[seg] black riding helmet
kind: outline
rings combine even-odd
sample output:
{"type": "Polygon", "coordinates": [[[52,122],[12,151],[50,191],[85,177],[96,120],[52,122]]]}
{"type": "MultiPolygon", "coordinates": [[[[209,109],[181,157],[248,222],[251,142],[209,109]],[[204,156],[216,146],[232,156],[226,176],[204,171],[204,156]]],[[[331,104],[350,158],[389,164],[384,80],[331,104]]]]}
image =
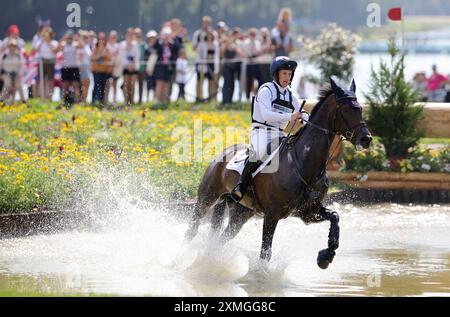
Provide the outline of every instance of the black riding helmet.
{"type": "Polygon", "coordinates": [[[284,56],[279,56],[281,57],[276,57],[271,64],[270,68],[270,72],[273,79],[278,83],[278,71],[283,70],[292,70],[292,74],[291,83],[293,79],[295,74],[296,68],[298,67],[298,63],[288,57],[284,56]]]}

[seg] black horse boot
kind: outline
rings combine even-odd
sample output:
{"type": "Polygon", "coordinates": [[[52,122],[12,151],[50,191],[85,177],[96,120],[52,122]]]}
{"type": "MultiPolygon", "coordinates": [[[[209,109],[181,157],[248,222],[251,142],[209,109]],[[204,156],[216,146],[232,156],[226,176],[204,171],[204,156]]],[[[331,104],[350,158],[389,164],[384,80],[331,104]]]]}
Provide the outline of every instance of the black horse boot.
{"type": "Polygon", "coordinates": [[[238,184],[232,192],[231,195],[233,199],[237,202],[240,202],[243,198],[253,173],[259,165],[259,162],[256,162],[248,161],[245,166],[242,174],[238,183],[238,184]]]}

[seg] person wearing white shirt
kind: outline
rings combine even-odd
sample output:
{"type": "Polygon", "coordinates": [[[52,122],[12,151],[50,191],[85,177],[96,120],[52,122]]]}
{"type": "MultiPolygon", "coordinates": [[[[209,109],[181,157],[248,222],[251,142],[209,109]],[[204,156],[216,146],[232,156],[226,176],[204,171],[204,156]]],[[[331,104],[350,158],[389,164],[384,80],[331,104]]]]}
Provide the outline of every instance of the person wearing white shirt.
{"type": "Polygon", "coordinates": [[[88,39],[89,35],[83,30],[80,34],[80,40],[78,45],[78,49],[80,56],[81,61],[80,66],[81,93],[81,101],[85,104],[87,101],[87,97],[89,89],[90,83],[91,71],[90,73],[92,52],[90,47],[88,44],[88,39]]]}
{"type": "Polygon", "coordinates": [[[135,85],[136,83],[139,68],[140,64],[140,52],[138,44],[134,39],[134,30],[130,28],[127,31],[126,36],[126,40],[120,44],[120,60],[123,71],[124,80],[123,89],[125,101],[125,105],[130,105],[134,104],[135,85]]]}
{"type": "Polygon", "coordinates": [[[196,52],[196,58],[197,80],[196,99],[199,103],[204,100],[203,91],[203,81],[204,77],[201,72],[197,69],[202,66],[202,61],[204,58],[204,47],[208,33],[213,32],[211,27],[212,23],[212,19],[208,16],[204,16],[202,19],[202,24],[201,28],[194,32],[192,44],[194,49],[196,52]]]}
{"type": "Polygon", "coordinates": [[[78,43],[74,42],[74,37],[73,32],[69,31],[64,37],[60,44],[60,47],[62,51],[63,57],[61,72],[62,85],[64,100],[65,105],[70,105],[75,102],[79,102],[80,92],[80,83],[81,79],[80,77],[81,53],[83,52],[78,49],[78,43]]]}
{"type": "Polygon", "coordinates": [[[176,80],[175,80],[179,88],[178,100],[181,99],[185,100],[185,86],[188,80],[187,76],[188,72],[188,63],[186,51],[182,48],[179,53],[179,56],[176,62],[176,80]]]}
{"type": "Polygon", "coordinates": [[[111,86],[113,91],[113,103],[116,104],[117,102],[117,87],[119,78],[122,76],[123,71],[120,58],[120,45],[118,42],[118,32],[114,30],[109,33],[107,48],[111,54],[113,65],[113,70],[111,82],[111,86]]]}
{"type": "Polygon", "coordinates": [[[23,70],[25,62],[18,45],[18,41],[15,39],[9,39],[7,48],[3,52],[0,57],[0,66],[2,77],[4,84],[1,93],[2,101],[8,101],[9,98],[13,103],[14,101],[15,95],[18,90],[22,102],[25,102],[25,99],[22,86],[22,80],[23,70]]]}
{"type": "MultiPolygon", "coordinates": [[[[53,92],[53,85],[55,74],[56,53],[59,51],[59,46],[58,42],[54,40],[54,33],[51,27],[47,27],[42,30],[41,37],[36,43],[36,47],[35,48],[40,58],[42,63],[44,84],[44,96],[41,96],[41,98],[46,99],[51,99],[53,92]]],[[[37,83],[37,87],[40,87],[40,83],[41,75],[39,75],[37,83]]]]}
{"type": "Polygon", "coordinates": [[[309,115],[305,112],[300,113],[301,107],[299,101],[293,94],[289,87],[292,82],[298,64],[287,57],[284,56],[275,58],[271,65],[271,73],[273,77],[273,81],[265,84],[259,89],[257,96],[253,99],[252,110],[252,121],[251,144],[249,151],[249,159],[245,167],[240,180],[238,184],[231,194],[236,201],[240,201],[244,196],[247,186],[252,174],[259,165],[259,161],[264,161],[269,154],[268,147],[272,150],[276,150],[277,143],[273,149],[272,141],[288,136],[284,131],[290,122],[305,121],[309,121],[309,115]]]}

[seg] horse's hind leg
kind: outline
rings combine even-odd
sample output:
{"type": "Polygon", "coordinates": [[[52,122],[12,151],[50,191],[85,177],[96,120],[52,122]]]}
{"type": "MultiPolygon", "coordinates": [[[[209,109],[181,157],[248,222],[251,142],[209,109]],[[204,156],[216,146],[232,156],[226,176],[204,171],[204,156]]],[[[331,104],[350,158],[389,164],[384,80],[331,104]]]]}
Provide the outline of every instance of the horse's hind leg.
{"type": "Polygon", "coordinates": [[[254,214],[252,210],[248,209],[241,205],[234,202],[230,202],[228,206],[229,206],[229,221],[228,225],[224,231],[220,238],[221,243],[225,244],[226,243],[236,237],[236,236],[240,231],[245,223],[251,218],[252,218],[254,214]]]}

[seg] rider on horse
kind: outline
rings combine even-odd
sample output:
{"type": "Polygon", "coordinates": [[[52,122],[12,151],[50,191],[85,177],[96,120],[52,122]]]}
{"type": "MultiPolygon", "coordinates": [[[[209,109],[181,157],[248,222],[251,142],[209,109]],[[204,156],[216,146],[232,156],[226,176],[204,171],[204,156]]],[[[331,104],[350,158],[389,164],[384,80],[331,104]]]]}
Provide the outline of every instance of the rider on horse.
{"type": "Polygon", "coordinates": [[[298,63],[286,57],[282,56],[274,59],[271,64],[270,71],[273,81],[262,85],[252,103],[252,121],[251,146],[249,149],[249,158],[245,166],[239,182],[232,194],[233,199],[240,202],[244,196],[252,174],[267,155],[267,149],[274,139],[285,137],[287,136],[284,130],[290,122],[305,121],[309,121],[309,114],[305,112],[300,113],[301,107],[298,99],[292,93],[290,88],[298,63]]]}

